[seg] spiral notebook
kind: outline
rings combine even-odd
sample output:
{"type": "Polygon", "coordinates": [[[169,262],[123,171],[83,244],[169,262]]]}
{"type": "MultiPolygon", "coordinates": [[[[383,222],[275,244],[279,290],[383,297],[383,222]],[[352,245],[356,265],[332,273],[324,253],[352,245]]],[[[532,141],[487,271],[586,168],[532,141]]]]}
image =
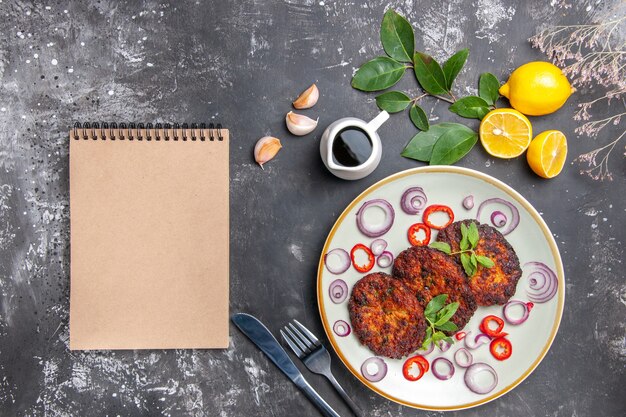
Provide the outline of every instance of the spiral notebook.
{"type": "Polygon", "coordinates": [[[70,294],[70,350],[112,349],[224,348],[228,346],[229,202],[229,132],[218,125],[183,125],[86,124],[75,126],[70,132],[71,287],[70,294]]]}

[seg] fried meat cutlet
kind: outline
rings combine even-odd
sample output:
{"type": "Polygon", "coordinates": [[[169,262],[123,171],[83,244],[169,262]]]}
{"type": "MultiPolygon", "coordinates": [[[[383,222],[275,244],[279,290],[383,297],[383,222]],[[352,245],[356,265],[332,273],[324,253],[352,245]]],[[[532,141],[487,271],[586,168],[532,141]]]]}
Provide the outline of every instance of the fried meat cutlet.
{"type": "Polygon", "coordinates": [[[415,298],[414,294],[399,281],[384,273],[372,273],[362,278],[354,285],[348,305],[350,318],[355,333],[359,340],[377,355],[398,359],[408,355],[421,347],[425,334],[426,324],[422,308],[415,298]]]}
{"type": "MultiPolygon", "coordinates": [[[[482,224],[474,220],[465,220],[453,223],[439,232],[436,240],[448,243],[453,252],[459,251],[459,244],[461,237],[460,224],[465,223],[467,227],[472,222],[477,224],[480,238],[474,253],[490,258],[495,264],[491,269],[478,265],[476,274],[472,277],[467,277],[467,281],[476,299],[478,305],[487,306],[496,304],[501,305],[505,304],[515,292],[518,281],[522,274],[519,261],[515,251],[503,235],[495,228],[486,224],[482,224]]],[[[454,255],[456,262],[460,264],[460,255],[454,255]]]]}
{"type": "Polygon", "coordinates": [[[459,308],[450,320],[461,330],[471,318],[477,308],[476,302],[469,286],[466,281],[466,277],[458,263],[450,256],[438,250],[423,246],[413,246],[400,253],[394,261],[393,270],[393,277],[405,284],[411,291],[424,309],[432,298],[441,294],[448,294],[446,303],[459,302],[459,308]]]}

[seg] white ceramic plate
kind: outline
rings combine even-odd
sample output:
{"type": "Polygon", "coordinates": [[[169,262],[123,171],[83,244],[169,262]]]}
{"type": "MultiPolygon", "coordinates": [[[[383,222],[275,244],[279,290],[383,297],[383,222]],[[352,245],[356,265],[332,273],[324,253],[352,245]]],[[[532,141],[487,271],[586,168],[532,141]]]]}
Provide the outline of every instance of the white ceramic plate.
{"type": "MultiPolygon", "coordinates": [[[[427,410],[458,410],[486,403],[508,392],[524,380],[537,366],[546,354],[557,333],[564,305],[564,278],[562,262],[555,242],[549,229],[536,210],[522,196],[500,181],[476,171],[455,167],[422,167],[394,174],[369,187],[350,204],[339,217],[329,234],[324,246],[318,269],[317,291],[320,314],[327,335],[335,351],[351,372],[368,387],[382,396],[404,405],[427,410]],[[403,377],[402,367],[405,360],[384,359],[388,366],[388,372],[380,382],[371,383],[362,376],[360,369],[364,361],[375,354],[361,344],[353,332],[343,338],[333,332],[333,325],[338,319],[350,323],[347,299],[339,304],[332,303],[328,292],[330,283],[339,277],[346,282],[350,291],[353,285],[365,275],[351,267],[340,275],[331,274],[324,265],[324,254],[335,248],[343,248],[349,253],[354,244],[361,243],[367,246],[375,239],[364,236],[356,227],[356,213],[364,202],[376,198],[386,199],[394,207],[395,219],[393,226],[382,238],[388,242],[388,248],[395,256],[408,247],[407,230],[414,223],[421,222],[421,215],[408,215],[400,208],[400,198],[405,190],[415,186],[422,187],[428,198],[427,205],[440,204],[449,206],[455,214],[455,220],[475,218],[478,207],[484,200],[496,197],[509,201],[519,210],[520,224],[506,237],[517,253],[523,273],[512,299],[527,301],[528,273],[530,268],[524,265],[535,260],[544,263],[558,275],[558,292],[551,300],[534,306],[527,321],[517,326],[506,324],[505,329],[513,346],[513,355],[505,361],[498,361],[491,356],[488,343],[472,351],[474,362],[484,362],[493,366],[499,377],[498,385],[489,394],[479,395],[469,390],[464,382],[464,369],[457,366],[454,376],[446,381],[437,380],[429,370],[419,381],[408,381],[403,377]],[[466,211],[461,201],[469,194],[474,196],[474,208],[466,211]]],[[[479,307],[464,330],[476,334],[481,320],[490,313],[502,317],[502,306],[479,307]]],[[[454,362],[453,353],[464,344],[458,341],[445,354],[436,349],[426,357],[430,362],[441,355],[454,362]]],[[[391,268],[381,268],[376,265],[370,272],[381,271],[391,273],[391,268]]],[[[489,222],[489,213],[482,213],[482,222],[489,222]]],[[[434,230],[430,241],[437,237],[434,230]]]]}

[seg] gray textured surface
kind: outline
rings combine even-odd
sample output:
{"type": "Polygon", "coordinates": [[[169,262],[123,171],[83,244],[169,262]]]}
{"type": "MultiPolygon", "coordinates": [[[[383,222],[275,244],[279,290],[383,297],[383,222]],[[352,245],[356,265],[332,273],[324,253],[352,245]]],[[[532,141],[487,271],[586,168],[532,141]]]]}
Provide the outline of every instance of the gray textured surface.
{"type": "MultiPolygon", "coordinates": [[[[156,415],[191,416],[317,416],[317,412],[271,364],[231,325],[231,346],[227,351],[68,352],[69,236],[68,205],[68,128],[75,120],[160,121],[220,121],[232,130],[231,175],[231,312],[246,311],[260,316],[275,332],[287,317],[296,317],[321,334],[314,289],[317,261],[325,236],[339,213],[362,189],[389,174],[419,165],[398,155],[414,130],[406,116],[395,116],[381,130],[385,151],[380,168],[366,179],[351,183],[337,180],[324,170],[316,150],[322,129],[305,138],[289,137],[282,121],[293,97],[315,79],[323,93],[318,105],[306,114],[319,115],[322,127],[339,116],[356,115],[367,119],[377,112],[371,96],[350,89],[349,82],[355,67],[381,52],[378,37],[379,22],[388,3],[408,16],[416,29],[416,46],[442,58],[467,45],[472,53],[456,87],[461,94],[474,91],[479,73],[489,70],[502,78],[518,65],[532,59],[544,59],[525,42],[541,24],[586,21],[602,13],[608,2],[577,2],[567,10],[547,1],[478,0],[418,1],[262,1],[176,2],[158,1],[69,3],[4,1],[0,2],[0,347],[0,416],[156,415]],[[284,150],[261,172],[250,156],[256,139],[270,133],[283,139],[284,150]]],[[[477,147],[459,164],[486,172],[513,186],[535,205],[555,234],[564,260],[567,280],[566,305],[561,328],[552,349],[537,370],[514,391],[485,406],[452,415],[529,416],[616,416],[625,414],[626,352],[626,289],[623,269],[625,229],[624,162],[616,157],[614,182],[598,183],[579,175],[575,164],[553,181],[541,181],[530,173],[524,160],[495,161],[477,147]]],[[[371,393],[336,362],[337,377],[370,416],[436,415],[402,407],[371,393]]],[[[569,136],[570,158],[592,149],[591,139],[575,137],[571,118],[578,96],[574,96],[558,114],[532,120],[537,131],[559,127],[569,136]]],[[[309,379],[343,415],[349,413],[323,380],[313,375],[309,379]]],[[[432,118],[454,119],[443,104],[430,101],[424,106],[432,118]]],[[[406,76],[402,84],[410,88],[415,82],[406,76]]]]}

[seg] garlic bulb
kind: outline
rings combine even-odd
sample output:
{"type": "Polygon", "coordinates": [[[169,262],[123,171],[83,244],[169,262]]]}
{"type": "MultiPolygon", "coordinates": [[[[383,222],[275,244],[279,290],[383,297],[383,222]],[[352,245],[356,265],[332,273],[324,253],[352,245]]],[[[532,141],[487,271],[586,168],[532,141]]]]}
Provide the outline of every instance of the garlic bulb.
{"type": "Polygon", "coordinates": [[[316,85],[312,84],[309,88],[302,93],[300,95],[293,103],[294,108],[299,109],[307,109],[313,107],[317,103],[319,96],[319,91],[316,85]]]}
{"type": "Polygon", "coordinates": [[[256,144],[254,150],[254,154],[255,160],[263,169],[263,164],[273,159],[278,152],[282,147],[280,140],[274,137],[266,136],[258,140],[256,144]]]}
{"type": "Polygon", "coordinates": [[[297,114],[291,111],[286,114],[286,124],[289,131],[293,134],[297,136],[302,136],[307,134],[313,131],[316,127],[319,119],[314,120],[306,116],[297,114]]]}

